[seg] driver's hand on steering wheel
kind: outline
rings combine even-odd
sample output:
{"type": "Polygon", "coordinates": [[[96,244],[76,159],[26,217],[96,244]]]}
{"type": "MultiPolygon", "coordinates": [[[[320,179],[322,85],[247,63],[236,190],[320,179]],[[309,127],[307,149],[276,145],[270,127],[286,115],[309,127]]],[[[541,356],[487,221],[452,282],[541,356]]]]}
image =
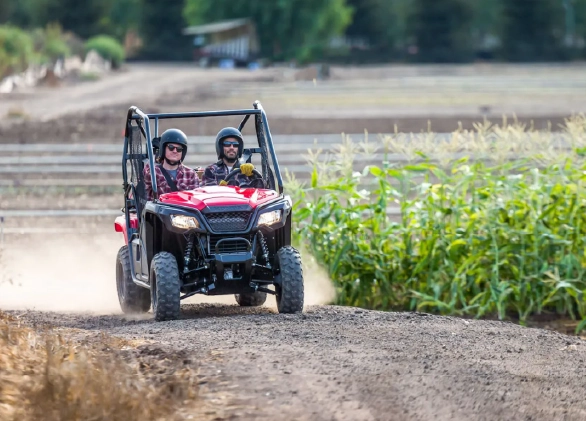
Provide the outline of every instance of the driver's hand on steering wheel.
{"type": "Polygon", "coordinates": [[[253,164],[249,163],[245,163],[240,166],[241,173],[248,177],[251,177],[253,174],[254,169],[255,169],[253,164]]]}

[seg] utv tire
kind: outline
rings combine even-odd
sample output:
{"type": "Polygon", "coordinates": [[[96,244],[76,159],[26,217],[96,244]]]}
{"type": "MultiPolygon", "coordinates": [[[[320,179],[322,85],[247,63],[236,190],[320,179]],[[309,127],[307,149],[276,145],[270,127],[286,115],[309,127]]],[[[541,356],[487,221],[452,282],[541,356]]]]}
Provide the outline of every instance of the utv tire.
{"type": "Polygon", "coordinates": [[[299,252],[294,248],[290,246],[286,246],[278,250],[276,257],[277,263],[280,273],[281,284],[276,286],[276,300],[279,313],[293,313],[302,312],[304,303],[304,286],[301,259],[299,252]]]}
{"type": "Polygon", "coordinates": [[[177,320],[180,316],[180,289],[181,287],[177,262],[175,258],[171,253],[165,252],[161,252],[155,255],[151,263],[149,281],[150,279],[153,313],[156,321],[177,320]]]}
{"type": "Polygon", "coordinates": [[[146,313],[150,309],[151,303],[150,291],[135,284],[132,279],[128,246],[122,246],[118,253],[116,264],[116,283],[119,302],[123,313],[127,314],[146,313]]]}
{"type": "Polygon", "coordinates": [[[265,303],[267,296],[267,292],[260,292],[258,291],[251,293],[235,294],[235,298],[237,302],[240,306],[247,307],[261,306],[265,303]]]}

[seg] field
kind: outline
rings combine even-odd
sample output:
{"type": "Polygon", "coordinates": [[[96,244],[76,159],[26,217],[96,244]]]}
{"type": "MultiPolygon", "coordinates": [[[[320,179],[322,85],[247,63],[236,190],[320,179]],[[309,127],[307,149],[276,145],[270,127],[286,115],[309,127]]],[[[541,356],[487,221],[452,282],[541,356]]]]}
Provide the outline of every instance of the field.
{"type": "MultiPolygon", "coordinates": [[[[0,161],[0,309],[9,313],[2,316],[0,354],[0,380],[23,393],[0,393],[0,419],[34,419],[33,408],[18,403],[51,382],[39,370],[30,372],[31,379],[41,379],[36,390],[16,376],[31,365],[54,370],[65,389],[76,369],[106,373],[114,365],[139,383],[131,387],[125,377],[97,377],[105,383],[119,381],[118,400],[96,394],[102,383],[88,385],[87,402],[108,400],[110,408],[132,408],[131,393],[162,394],[161,407],[149,413],[162,419],[271,419],[352,420],[397,419],[584,419],[586,412],[582,397],[584,340],[573,334],[584,309],[582,295],[570,302],[540,289],[540,304],[547,299],[566,310],[564,318],[521,318],[525,309],[510,298],[492,297],[481,285],[473,297],[441,288],[451,269],[427,264],[417,283],[430,282],[426,297],[413,301],[405,295],[412,286],[402,274],[367,294],[355,287],[353,276],[376,264],[366,244],[410,232],[419,235],[415,224],[438,220],[424,216],[444,209],[448,200],[457,213],[471,215],[466,205],[470,195],[462,188],[434,203],[418,189],[422,182],[437,184],[444,170],[446,185],[459,186],[473,176],[518,192],[517,201],[542,196],[550,181],[581,186],[585,126],[579,118],[562,128],[572,113],[586,112],[584,65],[558,66],[408,66],[330,69],[330,79],[314,81],[311,73],[286,68],[266,69],[257,72],[202,70],[186,66],[133,64],[124,71],[94,82],[21,92],[0,97],[0,145],[5,149],[0,161]],[[120,314],[114,286],[115,256],[123,241],[112,225],[123,204],[120,185],[120,137],[125,112],[132,103],[148,111],[177,111],[249,107],[254,99],[260,99],[268,113],[281,165],[296,177],[288,180],[288,192],[334,214],[321,224],[303,225],[303,216],[316,216],[299,202],[299,225],[305,237],[306,314],[289,316],[276,314],[274,299],[258,310],[235,307],[233,299],[189,298],[180,321],[155,324],[150,317],[129,319],[120,314]],[[544,171],[543,192],[506,178],[493,169],[524,157],[544,171]],[[363,195],[362,189],[370,189],[382,210],[378,216],[362,215],[367,231],[354,230],[353,216],[372,207],[358,201],[348,208],[345,195],[363,195]],[[484,316],[495,319],[512,311],[533,329],[503,321],[472,320],[479,302],[486,306],[484,316]],[[381,194],[400,192],[400,169],[406,169],[411,189],[399,200],[381,204],[381,194]],[[43,344],[58,334],[63,342],[51,361],[43,344]],[[336,228],[357,246],[352,250],[335,248],[336,228]],[[567,158],[573,161],[561,176],[550,168],[567,158]],[[177,393],[164,394],[156,368],[177,393]],[[394,225],[397,234],[375,229],[382,222],[394,225]],[[360,171],[373,164],[355,186],[352,171],[360,171]],[[426,311],[467,316],[463,318],[429,315],[426,311]],[[483,167],[457,160],[470,155],[483,167]],[[478,134],[500,134],[496,143],[478,134]],[[396,307],[384,304],[395,293],[396,307]],[[472,172],[451,172],[468,165],[472,172]],[[487,129],[485,118],[498,125],[487,129]],[[426,212],[413,211],[418,202],[426,212]],[[504,113],[510,126],[502,128],[504,113]],[[361,307],[394,311],[370,311],[361,307]]],[[[195,124],[180,123],[190,137],[189,165],[205,165],[214,161],[213,137],[222,126],[240,121],[206,119],[195,124]]],[[[451,238],[452,220],[425,229],[440,231],[455,260],[483,250],[472,235],[451,238]]],[[[560,235],[565,223],[575,224],[582,216],[565,205],[578,196],[565,190],[556,211],[545,216],[552,235],[560,235]]],[[[424,255],[388,250],[378,270],[385,273],[398,262],[424,255]]],[[[78,407],[63,402],[61,406],[81,411],[96,419],[113,419],[90,405],[78,407]]],[[[76,415],[39,405],[58,419],[76,419],[76,415]]],[[[484,267],[489,285],[506,289],[493,274],[490,265],[484,267]]],[[[519,215],[509,234],[527,229],[519,215]]],[[[507,232],[488,217],[483,227],[507,232]]],[[[577,260],[584,259],[581,249],[571,251],[577,260]]],[[[565,259],[557,268],[575,267],[565,259]]],[[[35,394],[47,405],[49,395],[35,394]]],[[[541,219],[525,218],[536,226],[541,219]]],[[[505,172],[524,172],[509,166],[505,172]]]]}

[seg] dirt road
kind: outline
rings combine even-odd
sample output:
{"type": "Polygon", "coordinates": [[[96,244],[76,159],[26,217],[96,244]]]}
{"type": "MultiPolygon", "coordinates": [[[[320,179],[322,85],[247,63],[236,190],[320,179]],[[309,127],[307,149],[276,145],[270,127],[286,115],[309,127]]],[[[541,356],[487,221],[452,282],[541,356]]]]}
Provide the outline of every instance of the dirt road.
{"type": "Polygon", "coordinates": [[[202,397],[210,403],[217,402],[214,419],[283,420],[580,420],[586,419],[586,405],[584,400],[586,344],[580,340],[555,333],[498,322],[474,321],[420,314],[386,313],[331,306],[313,306],[300,315],[279,315],[269,308],[247,309],[225,305],[202,304],[183,306],[183,320],[160,323],[145,320],[129,321],[120,316],[69,315],[48,313],[25,313],[21,319],[31,323],[49,323],[54,326],[106,332],[127,339],[146,341],[144,352],[187,355],[200,365],[202,397]]]}
{"type": "MultiPolygon", "coordinates": [[[[124,71],[110,73],[98,80],[52,87],[36,87],[6,95],[0,103],[0,116],[4,117],[11,112],[16,113],[20,111],[36,122],[43,122],[69,115],[120,105],[138,105],[142,102],[154,103],[158,100],[175,97],[186,91],[195,91],[199,88],[218,82],[242,82],[258,80],[264,78],[272,78],[273,71],[268,69],[257,72],[236,71],[228,72],[216,69],[203,70],[188,64],[141,64],[129,64],[124,71]]],[[[11,120],[0,119],[6,126],[11,120]]],[[[124,115],[118,116],[123,119],[124,115]]]]}

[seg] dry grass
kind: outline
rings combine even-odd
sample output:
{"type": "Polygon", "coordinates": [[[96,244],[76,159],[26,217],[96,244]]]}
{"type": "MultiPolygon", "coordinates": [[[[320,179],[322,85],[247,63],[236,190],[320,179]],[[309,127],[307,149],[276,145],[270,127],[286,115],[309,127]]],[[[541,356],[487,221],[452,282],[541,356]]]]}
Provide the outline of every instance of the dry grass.
{"type": "MultiPolygon", "coordinates": [[[[443,168],[449,168],[460,159],[481,160],[489,164],[496,164],[523,159],[528,159],[540,166],[562,163],[569,158],[582,163],[586,154],[586,115],[580,114],[566,119],[563,126],[554,131],[552,127],[548,130],[537,130],[533,126],[521,123],[514,117],[511,121],[504,117],[500,125],[487,120],[474,124],[474,130],[466,130],[461,127],[446,135],[429,131],[418,133],[400,133],[395,126],[395,133],[388,135],[369,135],[366,131],[362,139],[353,139],[348,135],[343,135],[341,143],[335,146],[332,151],[326,151],[316,146],[302,156],[310,166],[315,167],[317,176],[321,185],[335,183],[341,175],[347,176],[363,169],[366,164],[381,165],[385,167],[416,163],[430,160],[443,168]]],[[[285,171],[286,188],[296,193],[302,187],[302,182],[289,172],[285,171]]]]}
{"type": "Polygon", "coordinates": [[[194,372],[187,367],[175,372],[175,367],[169,370],[158,364],[149,364],[116,350],[121,348],[120,340],[104,336],[97,341],[82,343],[49,331],[43,332],[20,326],[15,319],[0,312],[0,419],[4,421],[21,420],[43,420],[48,421],[89,420],[130,421],[137,420],[177,420],[176,410],[195,399],[194,372]]]}
{"type": "Polygon", "coordinates": [[[475,123],[474,130],[465,130],[460,127],[447,138],[441,138],[434,132],[411,134],[396,133],[382,137],[382,143],[385,154],[400,154],[409,162],[421,160],[422,154],[436,159],[447,166],[452,161],[465,157],[490,161],[496,163],[530,157],[540,161],[544,164],[549,164],[575,155],[577,151],[586,146],[586,115],[575,115],[566,119],[561,131],[543,130],[537,130],[530,125],[519,123],[516,118],[509,122],[504,116],[501,125],[487,121],[475,123]]]}

